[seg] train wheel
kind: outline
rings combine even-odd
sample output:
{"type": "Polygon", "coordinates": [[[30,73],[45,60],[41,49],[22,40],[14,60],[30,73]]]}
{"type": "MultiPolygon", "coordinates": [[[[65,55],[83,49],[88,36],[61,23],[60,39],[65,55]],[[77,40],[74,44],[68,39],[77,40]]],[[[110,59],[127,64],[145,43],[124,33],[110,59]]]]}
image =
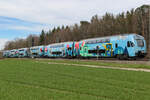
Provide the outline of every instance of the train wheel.
{"type": "Polygon", "coordinates": [[[124,60],[124,55],[120,55],[122,54],[118,55],[118,57],[116,57],[120,60],[124,60]]]}
{"type": "Polygon", "coordinates": [[[122,56],[118,55],[116,56],[118,60],[121,60],[121,57],[122,56]]]}
{"type": "Polygon", "coordinates": [[[128,55],[126,54],[124,54],[123,57],[124,60],[128,60],[128,55]]]}
{"type": "Polygon", "coordinates": [[[133,57],[132,60],[137,60],[137,58],[135,57],[133,57]]]}

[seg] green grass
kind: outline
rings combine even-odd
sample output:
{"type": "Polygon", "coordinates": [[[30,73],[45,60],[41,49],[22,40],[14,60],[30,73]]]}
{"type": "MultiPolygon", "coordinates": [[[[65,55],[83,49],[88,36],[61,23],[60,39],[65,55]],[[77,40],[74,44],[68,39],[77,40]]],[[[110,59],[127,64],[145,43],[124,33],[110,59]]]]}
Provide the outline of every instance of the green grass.
{"type": "MultiPolygon", "coordinates": [[[[6,59],[0,61],[0,100],[150,100],[150,73],[145,72],[127,71],[110,69],[96,68],[92,68],[76,66],[63,65],[59,64],[54,64],[40,63],[44,61],[35,62],[34,60],[22,59],[23,60],[15,59],[6,59]]],[[[59,62],[61,62],[60,59],[59,62]]],[[[72,62],[67,62],[70,63],[72,62]]]]}

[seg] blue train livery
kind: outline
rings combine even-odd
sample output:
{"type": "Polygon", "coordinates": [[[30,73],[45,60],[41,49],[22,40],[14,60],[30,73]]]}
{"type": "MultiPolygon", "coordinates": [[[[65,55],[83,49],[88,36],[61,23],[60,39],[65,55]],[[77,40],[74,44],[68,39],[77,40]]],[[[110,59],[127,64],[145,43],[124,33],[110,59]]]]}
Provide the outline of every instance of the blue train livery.
{"type": "Polygon", "coordinates": [[[8,50],[4,51],[3,52],[3,57],[7,57],[6,58],[10,57],[10,51],[8,50]]]}
{"type": "Polygon", "coordinates": [[[34,46],[36,47],[31,47],[30,50],[30,54],[28,55],[32,58],[35,58],[44,57],[44,52],[45,46],[34,46]]]}
{"type": "Polygon", "coordinates": [[[58,57],[75,58],[80,57],[84,58],[97,57],[115,57],[119,59],[123,59],[141,57],[139,58],[145,57],[146,53],[147,53],[146,46],[146,42],[143,36],[139,35],[132,33],[134,34],[125,34],[121,35],[111,36],[96,38],[87,39],[76,42],[77,41],[69,42],[56,43],[45,46],[37,46],[29,48],[16,49],[12,50],[7,50],[3,52],[3,56],[6,57],[30,57],[34,58],[39,57],[58,57]]]}
{"type": "Polygon", "coordinates": [[[44,57],[48,58],[49,56],[50,58],[50,53],[49,48],[50,50],[50,45],[46,45],[48,46],[45,46],[44,55],[44,57]]]}
{"type": "Polygon", "coordinates": [[[74,57],[75,44],[74,46],[75,42],[64,42],[65,49],[64,53],[65,57],[70,58],[74,57]]]}
{"type": "Polygon", "coordinates": [[[29,49],[27,48],[20,48],[22,49],[18,49],[19,54],[18,55],[19,58],[22,58],[30,56],[29,55],[29,49]]]}
{"type": "Polygon", "coordinates": [[[10,54],[9,57],[13,58],[17,58],[19,53],[17,49],[12,49],[14,50],[10,50],[10,54]]]}
{"type": "Polygon", "coordinates": [[[46,54],[44,55],[47,55],[49,57],[63,57],[72,58],[73,56],[74,46],[74,42],[62,42],[64,43],[59,43],[53,44],[46,46],[47,50],[46,48],[46,54]]]}
{"type": "Polygon", "coordinates": [[[125,34],[123,35],[110,36],[108,37],[98,38],[88,39],[80,41],[81,45],[82,43],[80,50],[80,55],[83,57],[118,57],[119,59],[123,58],[134,57],[144,57],[146,54],[146,43],[144,37],[141,36],[136,34],[125,34]]]}
{"type": "Polygon", "coordinates": [[[55,43],[57,44],[53,44],[49,45],[48,52],[48,57],[64,57],[65,55],[65,47],[64,43],[55,43]]]}

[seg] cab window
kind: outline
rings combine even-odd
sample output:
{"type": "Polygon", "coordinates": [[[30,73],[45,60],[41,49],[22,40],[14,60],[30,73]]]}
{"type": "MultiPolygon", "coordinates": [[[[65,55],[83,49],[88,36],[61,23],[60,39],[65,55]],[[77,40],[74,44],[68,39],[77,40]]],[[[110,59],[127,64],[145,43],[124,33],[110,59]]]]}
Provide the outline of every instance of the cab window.
{"type": "Polygon", "coordinates": [[[133,42],[130,41],[131,47],[134,47],[135,46],[133,42]]]}
{"type": "Polygon", "coordinates": [[[140,39],[136,39],[138,47],[144,47],[144,41],[140,39]]]}
{"type": "Polygon", "coordinates": [[[133,42],[132,41],[128,41],[127,43],[127,47],[134,47],[135,46],[133,42]]]}
{"type": "Polygon", "coordinates": [[[127,41],[127,47],[130,47],[130,41],[127,41]]]}

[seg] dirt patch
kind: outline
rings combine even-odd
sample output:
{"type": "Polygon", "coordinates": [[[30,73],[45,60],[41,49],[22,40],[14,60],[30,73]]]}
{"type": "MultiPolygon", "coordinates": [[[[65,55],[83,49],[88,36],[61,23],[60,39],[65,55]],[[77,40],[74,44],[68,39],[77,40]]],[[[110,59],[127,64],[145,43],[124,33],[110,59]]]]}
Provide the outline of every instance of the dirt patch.
{"type": "Polygon", "coordinates": [[[118,67],[104,66],[90,65],[76,64],[60,63],[48,62],[39,62],[37,61],[35,62],[42,63],[54,64],[65,65],[78,66],[87,67],[100,68],[112,69],[125,70],[133,71],[137,71],[150,72],[150,69],[138,68],[122,68],[118,67]]]}
{"type": "Polygon", "coordinates": [[[96,62],[100,62],[104,63],[107,62],[105,63],[109,62],[114,63],[127,64],[141,64],[142,66],[142,64],[146,65],[150,65],[150,60],[148,61],[149,60],[144,61],[146,60],[117,60],[113,59],[115,60],[108,59],[110,60],[105,59],[107,60],[103,60],[91,59],[87,60],[89,59],[64,59],[58,58],[54,59],[48,58],[50,59],[38,59],[40,58],[36,59],[37,60],[42,60],[40,61],[45,60],[65,60],[78,61],[83,61],[88,62],[86,61],[91,62],[89,61],[94,62],[92,61],[96,62]]]}

